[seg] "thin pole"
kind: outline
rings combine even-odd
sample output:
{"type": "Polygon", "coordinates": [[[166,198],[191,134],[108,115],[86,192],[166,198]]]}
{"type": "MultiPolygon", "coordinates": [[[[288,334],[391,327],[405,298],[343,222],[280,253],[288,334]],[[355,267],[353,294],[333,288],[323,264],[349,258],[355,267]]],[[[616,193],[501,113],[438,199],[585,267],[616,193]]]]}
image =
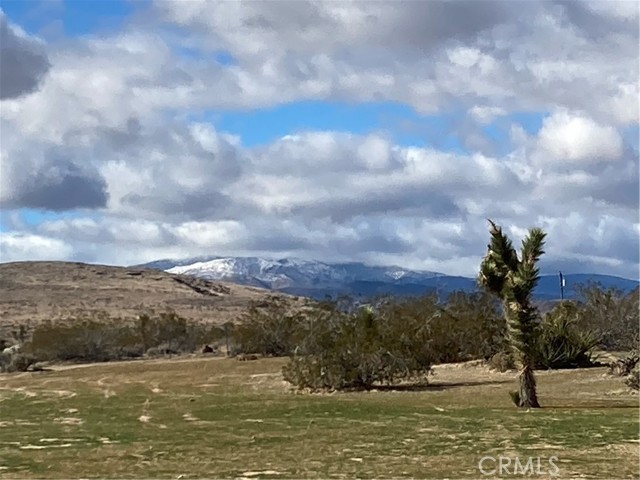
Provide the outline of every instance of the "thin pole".
{"type": "Polygon", "coordinates": [[[561,271],[559,273],[560,284],[561,298],[562,302],[564,299],[564,295],[565,279],[561,271]]]}

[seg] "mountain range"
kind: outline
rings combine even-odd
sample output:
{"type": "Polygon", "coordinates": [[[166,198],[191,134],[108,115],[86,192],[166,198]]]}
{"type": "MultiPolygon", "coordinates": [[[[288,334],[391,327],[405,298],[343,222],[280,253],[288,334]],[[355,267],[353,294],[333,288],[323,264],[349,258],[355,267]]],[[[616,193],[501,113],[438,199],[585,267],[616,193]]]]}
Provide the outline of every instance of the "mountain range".
{"type": "MultiPolygon", "coordinates": [[[[176,260],[159,260],[138,266],[162,270],[175,274],[189,275],[208,280],[221,280],[269,289],[289,294],[321,299],[346,295],[356,298],[368,298],[379,295],[420,295],[431,291],[446,295],[454,291],[473,291],[478,286],[474,278],[446,275],[442,273],[407,269],[395,266],[369,266],[362,263],[328,263],[290,258],[275,260],[256,257],[224,257],[211,256],[176,260]]],[[[595,282],[606,288],[613,287],[627,292],[639,287],[639,281],[612,276],[592,273],[564,274],[565,281],[564,298],[575,298],[578,294],[577,286],[595,282]]],[[[536,300],[555,300],[561,297],[560,283],[558,275],[542,275],[535,293],[536,300]]]]}

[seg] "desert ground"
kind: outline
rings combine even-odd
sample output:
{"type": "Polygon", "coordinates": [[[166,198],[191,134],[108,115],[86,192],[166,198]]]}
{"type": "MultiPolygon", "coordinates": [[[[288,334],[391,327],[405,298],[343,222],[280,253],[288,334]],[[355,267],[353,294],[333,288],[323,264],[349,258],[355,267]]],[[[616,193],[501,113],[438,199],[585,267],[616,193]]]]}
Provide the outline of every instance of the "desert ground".
{"type": "Polygon", "coordinates": [[[222,282],[215,282],[148,269],[116,267],[65,262],[17,262],[0,264],[0,326],[32,325],[43,320],[53,320],[77,315],[90,316],[96,313],[106,313],[114,317],[136,318],[142,311],[152,309],[159,312],[170,309],[182,316],[195,321],[203,321],[220,324],[233,320],[244,311],[251,301],[260,301],[273,293],[267,290],[222,282]]]}
{"type": "MultiPolygon", "coordinates": [[[[375,478],[402,477],[427,478],[515,478],[510,474],[482,476],[478,462],[485,456],[541,460],[541,470],[530,478],[639,478],[638,449],[638,395],[625,387],[619,377],[611,377],[605,368],[539,372],[538,381],[542,409],[527,411],[514,408],[507,393],[516,386],[515,372],[498,373],[477,362],[436,366],[429,385],[407,385],[364,392],[322,393],[294,392],[280,375],[285,359],[262,359],[255,361],[197,357],[84,365],[53,366],[49,371],[0,375],[0,478],[375,478]],[[557,473],[550,470],[549,458],[556,457],[557,473]]],[[[487,471],[493,464],[484,462],[487,471]]]]}

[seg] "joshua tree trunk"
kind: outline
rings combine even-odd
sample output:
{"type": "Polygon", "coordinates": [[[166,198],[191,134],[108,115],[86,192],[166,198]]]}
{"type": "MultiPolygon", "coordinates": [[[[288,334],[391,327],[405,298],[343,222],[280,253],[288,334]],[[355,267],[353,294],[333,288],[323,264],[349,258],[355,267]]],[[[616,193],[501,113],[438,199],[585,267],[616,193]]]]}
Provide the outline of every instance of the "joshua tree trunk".
{"type": "Polygon", "coordinates": [[[533,370],[530,366],[525,366],[521,371],[519,375],[519,381],[520,385],[518,395],[518,406],[525,408],[539,408],[540,406],[537,398],[536,387],[536,381],[533,370]]]}

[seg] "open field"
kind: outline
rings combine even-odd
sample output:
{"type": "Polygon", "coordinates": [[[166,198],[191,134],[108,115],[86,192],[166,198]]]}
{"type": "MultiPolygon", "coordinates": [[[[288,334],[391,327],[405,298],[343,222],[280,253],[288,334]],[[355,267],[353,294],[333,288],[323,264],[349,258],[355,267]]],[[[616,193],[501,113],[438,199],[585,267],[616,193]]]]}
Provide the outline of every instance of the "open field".
{"type": "Polygon", "coordinates": [[[607,375],[604,368],[539,373],[539,393],[544,409],[526,412],[513,407],[506,393],[515,386],[514,373],[495,373],[476,365],[445,365],[437,367],[430,386],[353,393],[313,394],[293,393],[279,375],[283,359],[266,359],[250,362],[214,358],[162,359],[59,368],[53,371],[1,376],[0,391],[0,478],[92,478],[99,477],[122,478],[266,477],[277,478],[305,477],[342,478],[362,477],[481,478],[478,463],[483,456],[540,457],[543,470],[535,478],[549,478],[549,457],[558,456],[559,477],[638,478],[638,395],[624,388],[621,379],[607,375]]]}
{"type": "Polygon", "coordinates": [[[79,314],[88,317],[103,311],[111,316],[135,318],[145,309],[165,310],[169,308],[185,318],[219,324],[236,319],[253,300],[260,301],[273,293],[268,290],[222,282],[215,282],[148,269],[117,267],[65,262],[18,262],[0,264],[0,328],[10,328],[22,324],[32,325],[42,320],[50,320],[79,314]]]}

